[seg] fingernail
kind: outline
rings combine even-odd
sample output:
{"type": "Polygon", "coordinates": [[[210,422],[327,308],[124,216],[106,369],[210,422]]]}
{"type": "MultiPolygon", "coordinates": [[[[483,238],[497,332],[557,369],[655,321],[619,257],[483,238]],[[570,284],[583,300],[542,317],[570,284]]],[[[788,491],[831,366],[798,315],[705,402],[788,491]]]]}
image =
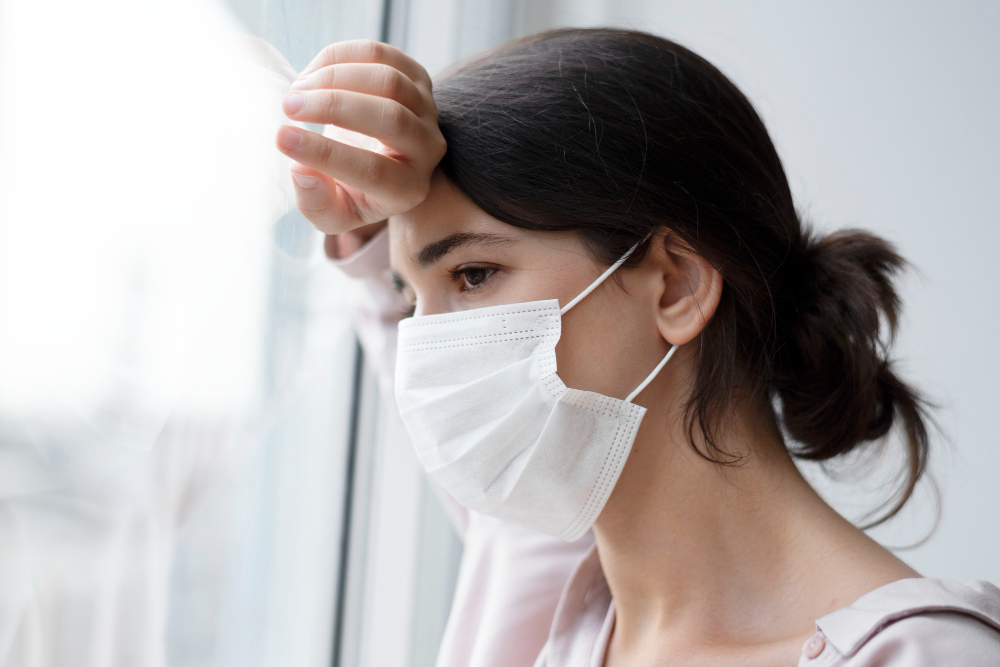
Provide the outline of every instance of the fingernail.
{"type": "Polygon", "coordinates": [[[297,93],[289,93],[284,96],[282,103],[283,108],[286,114],[293,115],[301,111],[305,104],[305,100],[304,95],[297,93]]]}
{"type": "Polygon", "coordinates": [[[291,86],[291,90],[305,90],[308,86],[308,80],[304,78],[300,78],[295,81],[291,86]]]}
{"type": "Polygon", "coordinates": [[[303,70],[299,73],[299,78],[304,77],[317,69],[313,66],[309,66],[303,70]]]}
{"type": "Polygon", "coordinates": [[[297,173],[295,172],[290,172],[293,178],[298,185],[303,188],[310,189],[316,187],[318,183],[318,179],[315,177],[297,173]]]}
{"type": "Polygon", "coordinates": [[[288,127],[281,127],[278,132],[277,141],[282,148],[288,151],[294,151],[301,145],[301,135],[295,130],[288,127]]]}

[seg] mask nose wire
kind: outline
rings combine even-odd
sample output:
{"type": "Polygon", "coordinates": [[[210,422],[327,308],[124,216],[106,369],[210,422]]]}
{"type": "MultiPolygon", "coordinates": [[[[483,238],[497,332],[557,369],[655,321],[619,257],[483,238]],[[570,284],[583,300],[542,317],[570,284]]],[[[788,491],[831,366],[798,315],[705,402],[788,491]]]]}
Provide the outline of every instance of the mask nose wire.
{"type": "Polygon", "coordinates": [[[597,287],[626,260],[639,245],[651,236],[653,232],[651,230],[644,238],[635,244],[620,258],[606,270],[589,286],[563,307],[560,310],[560,315],[564,315],[567,312],[580,301],[592,292],[597,287]]]}

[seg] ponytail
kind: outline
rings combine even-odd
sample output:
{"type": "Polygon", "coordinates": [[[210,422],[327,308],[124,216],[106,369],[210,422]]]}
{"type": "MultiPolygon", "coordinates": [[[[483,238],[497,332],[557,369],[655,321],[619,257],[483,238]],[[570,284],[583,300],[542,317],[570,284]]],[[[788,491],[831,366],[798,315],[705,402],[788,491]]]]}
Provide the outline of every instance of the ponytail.
{"type": "Polygon", "coordinates": [[[892,279],[908,266],[892,244],[864,230],[844,229],[819,238],[807,229],[803,234],[804,267],[794,295],[796,316],[786,344],[780,346],[776,358],[773,388],[781,403],[782,424],[797,444],[791,452],[804,460],[822,461],[851,452],[863,444],[885,437],[898,421],[905,435],[907,463],[901,484],[887,513],[874,523],[880,523],[896,514],[912,493],[926,467],[928,454],[927,409],[931,404],[898,376],[888,353],[896,334],[902,304],[892,279]]]}

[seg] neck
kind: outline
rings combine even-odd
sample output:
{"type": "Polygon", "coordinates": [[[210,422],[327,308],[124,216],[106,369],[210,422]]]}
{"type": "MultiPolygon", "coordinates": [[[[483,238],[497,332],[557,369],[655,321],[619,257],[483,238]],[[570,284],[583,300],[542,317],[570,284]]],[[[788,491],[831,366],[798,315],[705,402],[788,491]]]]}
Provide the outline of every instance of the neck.
{"type": "Polygon", "coordinates": [[[702,457],[688,444],[682,417],[649,410],[616,487],[594,528],[600,560],[616,605],[615,639],[631,644],[671,636],[675,643],[720,645],[774,641],[815,632],[814,619],[849,603],[868,590],[898,578],[880,570],[858,582],[846,582],[838,572],[844,568],[844,559],[869,565],[871,558],[896,560],[828,506],[805,481],[789,457],[773,419],[734,422],[718,441],[719,449],[745,457],[739,465],[721,466],[702,457]]]}

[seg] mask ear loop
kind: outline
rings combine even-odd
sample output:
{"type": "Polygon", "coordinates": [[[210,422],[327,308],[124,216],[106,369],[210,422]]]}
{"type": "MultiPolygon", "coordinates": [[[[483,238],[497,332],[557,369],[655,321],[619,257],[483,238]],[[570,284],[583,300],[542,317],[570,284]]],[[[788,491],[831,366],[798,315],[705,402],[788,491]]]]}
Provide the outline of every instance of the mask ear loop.
{"type": "Polygon", "coordinates": [[[567,312],[580,301],[592,292],[597,287],[627,259],[638,246],[652,236],[653,231],[650,231],[645,237],[635,244],[619,259],[605,271],[587,288],[573,299],[565,306],[560,309],[560,314],[563,315],[567,312]]]}
{"type": "MultiPolygon", "coordinates": [[[[589,286],[566,305],[560,309],[560,315],[563,315],[595,289],[628,258],[637,247],[653,235],[652,229],[645,237],[635,244],[620,258],[606,270],[589,286]]],[[[625,403],[631,403],[636,396],[652,381],[679,347],[675,343],[664,357],[640,385],[625,399],[625,403]]]]}
{"type": "Polygon", "coordinates": [[[625,403],[632,403],[633,399],[652,381],[678,348],[678,344],[673,344],[671,348],[665,356],[648,376],[625,400],[624,398],[625,403]]]}

